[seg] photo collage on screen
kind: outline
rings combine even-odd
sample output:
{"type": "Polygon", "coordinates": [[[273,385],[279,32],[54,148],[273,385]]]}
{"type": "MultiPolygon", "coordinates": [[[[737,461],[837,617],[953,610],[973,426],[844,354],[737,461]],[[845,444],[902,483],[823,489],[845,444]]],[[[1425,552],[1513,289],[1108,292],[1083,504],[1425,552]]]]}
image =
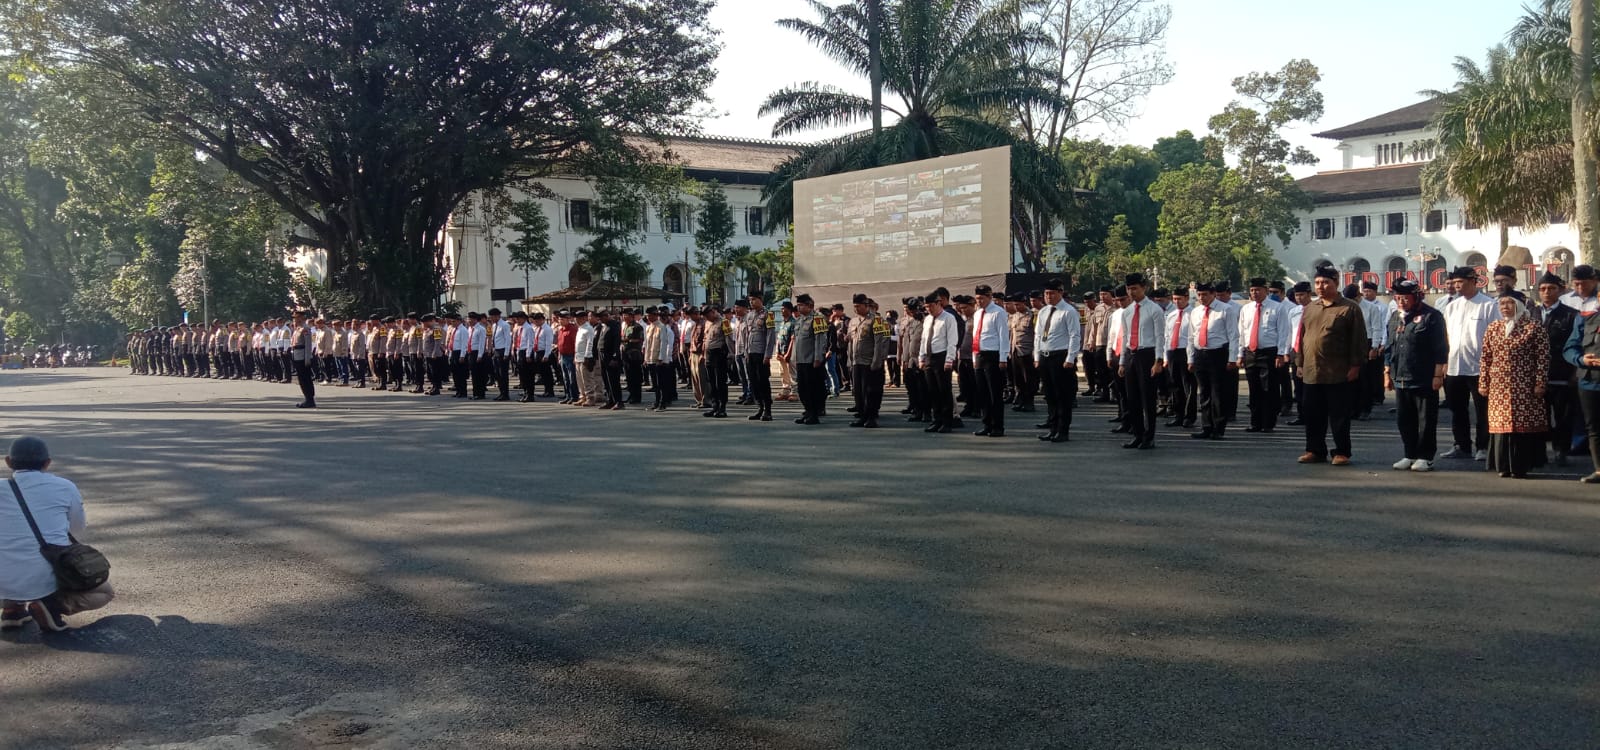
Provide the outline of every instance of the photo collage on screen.
{"type": "Polygon", "coordinates": [[[853,181],[844,184],[838,193],[813,197],[813,253],[818,257],[871,257],[879,267],[904,268],[913,251],[982,243],[982,173],[978,164],[918,171],[907,175],[853,181]]]}

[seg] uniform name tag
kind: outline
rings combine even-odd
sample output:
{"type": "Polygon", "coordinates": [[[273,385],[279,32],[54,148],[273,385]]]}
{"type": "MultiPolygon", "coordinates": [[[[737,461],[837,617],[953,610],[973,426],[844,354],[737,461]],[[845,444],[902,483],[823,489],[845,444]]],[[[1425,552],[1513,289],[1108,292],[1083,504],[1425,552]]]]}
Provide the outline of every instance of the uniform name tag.
{"type": "Polygon", "coordinates": [[[827,321],[819,317],[813,317],[812,330],[814,334],[818,334],[826,332],[828,329],[828,325],[827,321]]]}
{"type": "Polygon", "coordinates": [[[880,320],[873,323],[872,329],[874,334],[882,336],[883,335],[888,335],[889,331],[887,325],[880,320]]]}

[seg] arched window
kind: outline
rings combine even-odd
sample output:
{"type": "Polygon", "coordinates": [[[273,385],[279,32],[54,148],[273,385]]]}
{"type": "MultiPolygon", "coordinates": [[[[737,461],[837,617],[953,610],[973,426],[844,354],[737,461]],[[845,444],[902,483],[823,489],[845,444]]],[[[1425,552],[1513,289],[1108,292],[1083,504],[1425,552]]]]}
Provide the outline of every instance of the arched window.
{"type": "Polygon", "coordinates": [[[683,296],[686,292],[686,272],[682,263],[674,263],[667,266],[663,272],[662,289],[672,295],[683,296]]]}
{"type": "Polygon", "coordinates": [[[1366,259],[1359,257],[1351,259],[1348,264],[1348,270],[1354,273],[1363,274],[1371,271],[1371,264],[1366,259]]]}
{"type": "Polygon", "coordinates": [[[1553,273],[1564,278],[1568,278],[1574,265],[1574,254],[1569,248],[1557,246],[1548,250],[1543,255],[1544,271],[1553,273]]]}
{"type": "Polygon", "coordinates": [[[1402,256],[1392,256],[1385,261],[1386,271],[1393,273],[1405,273],[1408,269],[1408,260],[1402,256]]]}
{"type": "Polygon", "coordinates": [[[581,263],[574,263],[569,270],[568,279],[568,287],[576,287],[593,282],[593,277],[583,266],[581,263]]]}
{"type": "Polygon", "coordinates": [[[1476,252],[1470,252],[1462,256],[1463,265],[1473,268],[1487,267],[1488,263],[1486,258],[1482,253],[1476,252]]]}

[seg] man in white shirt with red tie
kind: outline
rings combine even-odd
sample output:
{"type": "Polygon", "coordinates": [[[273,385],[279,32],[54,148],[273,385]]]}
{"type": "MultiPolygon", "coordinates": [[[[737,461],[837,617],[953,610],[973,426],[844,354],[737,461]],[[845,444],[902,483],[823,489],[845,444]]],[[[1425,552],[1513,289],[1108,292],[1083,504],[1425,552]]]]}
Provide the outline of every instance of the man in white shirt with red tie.
{"type": "Polygon", "coordinates": [[[1248,385],[1251,423],[1246,432],[1274,432],[1279,411],[1279,393],[1273,386],[1272,374],[1275,369],[1286,364],[1287,313],[1281,304],[1270,299],[1267,280],[1261,276],[1248,280],[1249,301],[1242,306],[1238,317],[1240,348],[1237,363],[1245,371],[1248,385]]]}
{"type": "Polygon", "coordinates": [[[1238,333],[1227,304],[1216,298],[1214,283],[1203,282],[1196,285],[1197,304],[1193,305],[1189,314],[1190,339],[1187,351],[1189,367],[1195,376],[1198,401],[1198,414],[1201,431],[1190,434],[1193,439],[1222,440],[1228,423],[1227,404],[1224,394],[1228,388],[1236,388],[1239,351],[1238,333]]]}
{"type": "Polygon", "coordinates": [[[1035,342],[1033,356],[1046,402],[1048,415],[1044,425],[1048,433],[1038,437],[1042,441],[1057,443],[1068,441],[1077,391],[1077,364],[1082,344],[1082,329],[1077,309],[1063,298],[1065,283],[1062,279],[1052,279],[1046,282],[1043,293],[1044,305],[1034,313],[1035,342]]]}
{"type": "Polygon", "coordinates": [[[511,358],[517,372],[518,386],[523,393],[518,402],[529,403],[534,402],[535,374],[534,370],[536,335],[537,329],[523,311],[513,311],[510,315],[513,322],[512,329],[511,358]]]}
{"type": "Polygon", "coordinates": [[[1125,282],[1130,298],[1129,306],[1120,312],[1123,322],[1121,332],[1123,344],[1120,362],[1119,375],[1125,378],[1129,418],[1133,439],[1122,446],[1126,449],[1151,449],[1155,447],[1156,425],[1157,378],[1164,371],[1166,358],[1165,310],[1146,295],[1147,281],[1141,273],[1127,275],[1125,282]]]}
{"type": "Polygon", "coordinates": [[[1004,437],[1004,407],[1003,392],[1010,349],[1009,317],[1005,310],[995,303],[991,286],[979,284],[974,290],[975,302],[971,342],[977,386],[983,394],[983,428],[973,434],[982,437],[1004,437]]]}
{"type": "Polygon", "coordinates": [[[1166,347],[1168,351],[1167,368],[1170,392],[1170,409],[1172,420],[1165,426],[1192,428],[1197,420],[1198,406],[1196,379],[1189,365],[1188,350],[1190,343],[1191,326],[1188,319],[1190,293],[1188,287],[1180,285],[1174,289],[1172,296],[1172,307],[1167,313],[1166,322],[1167,338],[1166,347]]]}
{"type": "Polygon", "coordinates": [[[919,363],[926,382],[932,414],[930,425],[924,431],[930,433],[949,433],[958,422],[954,413],[954,396],[950,380],[959,360],[959,350],[963,343],[958,335],[959,325],[954,314],[945,307],[943,297],[936,291],[928,295],[925,301],[927,315],[923,321],[924,329],[920,348],[919,363]]]}

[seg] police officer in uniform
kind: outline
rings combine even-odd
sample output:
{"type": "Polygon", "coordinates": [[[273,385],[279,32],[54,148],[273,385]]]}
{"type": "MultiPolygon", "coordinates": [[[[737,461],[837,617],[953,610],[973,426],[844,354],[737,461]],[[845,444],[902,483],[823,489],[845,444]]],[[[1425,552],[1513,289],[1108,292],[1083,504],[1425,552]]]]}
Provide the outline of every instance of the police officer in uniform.
{"type": "Polygon", "coordinates": [[[296,405],[297,408],[316,408],[314,383],[312,378],[311,359],[314,355],[314,332],[306,322],[307,314],[304,310],[295,310],[293,314],[293,325],[291,329],[290,354],[299,386],[305,399],[296,405]]]}
{"type": "Polygon", "coordinates": [[[808,294],[800,294],[795,297],[796,315],[791,344],[791,361],[795,369],[796,388],[803,407],[803,414],[794,423],[805,425],[818,425],[820,421],[817,415],[824,411],[825,387],[824,364],[827,356],[830,327],[827,317],[816,313],[813,298],[808,294]]]}
{"type": "Polygon", "coordinates": [[[872,308],[872,302],[866,295],[857,293],[852,298],[855,317],[849,321],[846,345],[856,415],[856,419],[849,424],[853,427],[874,428],[880,427],[878,421],[885,384],[884,368],[890,348],[893,344],[888,322],[872,308]]]}

